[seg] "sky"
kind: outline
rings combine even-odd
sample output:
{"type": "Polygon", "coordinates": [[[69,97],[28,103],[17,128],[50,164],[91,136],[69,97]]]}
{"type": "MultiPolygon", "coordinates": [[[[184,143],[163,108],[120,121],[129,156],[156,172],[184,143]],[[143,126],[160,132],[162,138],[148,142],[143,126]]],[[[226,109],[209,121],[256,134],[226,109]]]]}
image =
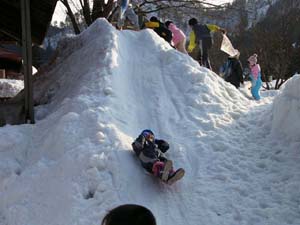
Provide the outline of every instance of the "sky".
{"type": "Polygon", "coordinates": [[[61,44],[63,48],[54,62],[46,68],[35,85],[35,97],[49,102],[35,107],[36,124],[8,125],[0,128],[0,225],[99,225],[107,211],[121,204],[141,204],[150,209],[156,217],[158,225],[257,225],[300,225],[300,153],[300,107],[300,75],[296,75],[287,81],[281,90],[261,91],[262,99],[258,102],[251,98],[248,81],[239,89],[226,82],[215,73],[202,67],[190,57],[177,51],[150,29],[139,31],[116,30],[105,19],[99,19],[78,36],[68,36],[61,44]],[[145,172],[130,145],[143,129],[151,129],[158,139],[165,139],[171,145],[166,156],[173,161],[174,168],[184,168],[186,172],[182,180],[170,186],[145,172]],[[43,86],[43,76],[49,86],[43,86]]]}
{"type": "Polygon", "coordinates": [[[55,20],[56,21],[60,22],[65,20],[66,13],[64,12],[66,11],[64,6],[63,5],[59,0],[56,5],[56,7],[54,13],[52,17],[52,24],[55,20]]]}

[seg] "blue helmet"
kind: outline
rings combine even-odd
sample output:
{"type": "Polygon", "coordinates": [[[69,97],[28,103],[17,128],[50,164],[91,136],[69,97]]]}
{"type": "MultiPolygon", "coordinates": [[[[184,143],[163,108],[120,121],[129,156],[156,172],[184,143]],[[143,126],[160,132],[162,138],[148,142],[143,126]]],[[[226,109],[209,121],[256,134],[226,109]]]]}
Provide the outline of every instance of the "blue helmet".
{"type": "Polygon", "coordinates": [[[153,140],[154,138],[154,134],[150,129],[146,129],[144,130],[143,130],[141,134],[147,139],[150,137],[148,136],[153,136],[153,140]]]}
{"type": "Polygon", "coordinates": [[[150,129],[147,129],[143,130],[141,134],[144,136],[144,135],[148,135],[149,134],[154,135],[154,134],[150,129]]]}

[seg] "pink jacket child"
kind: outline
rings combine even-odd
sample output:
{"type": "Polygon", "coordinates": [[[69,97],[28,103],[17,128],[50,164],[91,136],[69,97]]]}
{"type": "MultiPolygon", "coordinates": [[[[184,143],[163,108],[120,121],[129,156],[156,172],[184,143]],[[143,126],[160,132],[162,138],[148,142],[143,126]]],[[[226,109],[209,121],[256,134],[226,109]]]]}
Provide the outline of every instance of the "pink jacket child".
{"type": "Polygon", "coordinates": [[[248,60],[250,69],[251,71],[251,73],[254,79],[257,80],[260,72],[261,71],[260,66],[261,65],[257,64],[257,54],[252,54],[254,55],[250,56],[248,60]]]}
{"type": "Polygon", "coordinates": [[[251,88],[251,93],[255,100],[259,100],[260,98],[260,96],[259,91],[262,85],[261,74],[261,70],[260,66],[257,62],[257,54],[254,54],[248,58],[249,65],[250,71],[250,77],[252,85],[251,88]]]}
{"type": "Polygon", "coordinates": [[[182,30],[181,30],[171,21],[167,21],[165,24],[168,29],[172,32],[173,36],[172,41],[174,45],[175,48],[179,51],[183,53],[188,54],[185,48],[186,42],[186,37],[182,30]]]}

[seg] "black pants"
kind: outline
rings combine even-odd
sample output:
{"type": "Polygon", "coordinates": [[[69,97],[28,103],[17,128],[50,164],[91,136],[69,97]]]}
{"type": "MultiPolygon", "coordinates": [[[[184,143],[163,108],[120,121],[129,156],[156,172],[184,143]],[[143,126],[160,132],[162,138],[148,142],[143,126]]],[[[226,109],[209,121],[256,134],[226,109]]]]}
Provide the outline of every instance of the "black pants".
{"type": "Polygon", "coordinates": [[[200,41],[200,46],[199,44],[200,49],[201,59],[201,65],[206,67],[211,70],[212,70],[210,63],[209,56],[209,50],[211,49],[212,45],[212,39],[210,38],[205,38],[201,40],[200,41]]]}

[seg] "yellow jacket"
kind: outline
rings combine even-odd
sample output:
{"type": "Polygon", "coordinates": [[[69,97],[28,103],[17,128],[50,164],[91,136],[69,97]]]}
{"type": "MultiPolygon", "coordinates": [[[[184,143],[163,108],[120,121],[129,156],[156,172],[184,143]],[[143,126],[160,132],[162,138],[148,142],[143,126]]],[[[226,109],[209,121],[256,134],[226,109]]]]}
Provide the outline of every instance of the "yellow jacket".
{"type": "MultiPolygon", "coordinates": [[[[188,52],[192,52],[194,48],[195,48],[197,43],[196,42],[196,36],[194,31],[192,30],[190,33],[190,35],[188,49],[187,48],[188,52]]],[[[219,26],[212,24],[206,24],[207,27],[210,31],[211,32],[219,31],[221,28],[219,26]]]]}
{"type": "Polygon", "coordinates": [[[148,28],[152,28],[153,29],[154,28],[158,28],[160,26],[159,22],[155,22],[149,21],[150,22],[145,22],[145,27],[148,28]]]}

